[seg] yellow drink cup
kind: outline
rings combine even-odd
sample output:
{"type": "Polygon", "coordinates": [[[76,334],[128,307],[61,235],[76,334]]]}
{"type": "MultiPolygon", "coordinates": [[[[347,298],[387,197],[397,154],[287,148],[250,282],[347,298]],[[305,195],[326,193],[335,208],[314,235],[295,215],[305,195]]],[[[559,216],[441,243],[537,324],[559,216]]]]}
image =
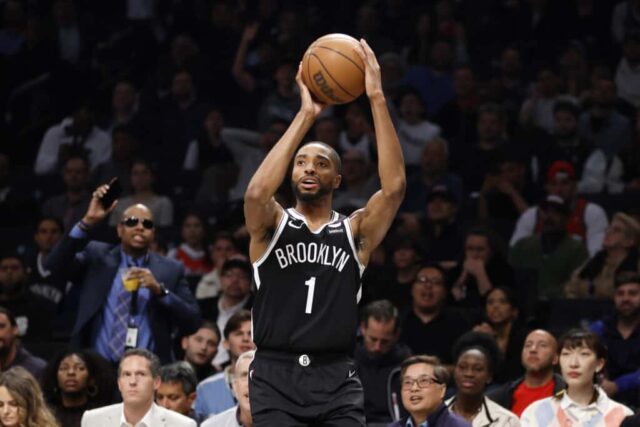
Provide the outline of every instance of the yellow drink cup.
{"type": "Polygon", "coordinates": [[[122,280],[122,284],[126,291],[132,292],[138,290],[140,286],[140,279],[136,277],[131,274],[131,270],[127,269],[127,270],[123,271],[121,276],[122,280]]]}

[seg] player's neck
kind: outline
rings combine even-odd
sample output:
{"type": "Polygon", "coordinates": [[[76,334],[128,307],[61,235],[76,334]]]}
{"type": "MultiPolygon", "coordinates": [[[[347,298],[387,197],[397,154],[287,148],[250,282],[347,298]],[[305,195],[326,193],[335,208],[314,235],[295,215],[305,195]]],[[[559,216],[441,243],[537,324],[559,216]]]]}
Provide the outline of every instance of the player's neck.
{"type": "Polygon", "coordinates": [[[296,201],[295,209],[304,216],[310,225],[321,225],[330,221],[332,210],[332,201],[331,197],[324,198],[311,202],[306,202],[299,200],[296,201]]]}

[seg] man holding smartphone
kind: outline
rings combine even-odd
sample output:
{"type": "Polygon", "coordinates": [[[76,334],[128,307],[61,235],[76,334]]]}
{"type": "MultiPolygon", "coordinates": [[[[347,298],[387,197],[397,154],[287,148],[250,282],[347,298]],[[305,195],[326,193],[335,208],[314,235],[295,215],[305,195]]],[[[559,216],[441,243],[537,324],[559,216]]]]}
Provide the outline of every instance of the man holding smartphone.
{"type": "Polygon", "coordinates": [[[47,260],[47,268],[54,272],[75,278],[75,283],[82,287],[77,317],[72,334],[72,344],[83,347],[91,347],[104,357],[115,363],[119,361],[127,347],[145,348],[157,354],[164,364],[173,361],[171,333],[177,326],[181,335],[187,335],[196,331],[200,323],[200,315],[197,303],[190,291],[181,264],[149,251],[150,245],[154,238],[155,228],[151,211],[144,205],[138,203],[126,208],[117,226],[120,244],[114,245],[88,240],[92,229],[109,215],[116,205],[110,185],[103,185],[94,190],[89,207],[83,218],[61,240],[52,251],[47,260]],[[138,278],[139,290],[124,288],[122,276],[124,269],[129,271],[127,279],[138,278]]]}

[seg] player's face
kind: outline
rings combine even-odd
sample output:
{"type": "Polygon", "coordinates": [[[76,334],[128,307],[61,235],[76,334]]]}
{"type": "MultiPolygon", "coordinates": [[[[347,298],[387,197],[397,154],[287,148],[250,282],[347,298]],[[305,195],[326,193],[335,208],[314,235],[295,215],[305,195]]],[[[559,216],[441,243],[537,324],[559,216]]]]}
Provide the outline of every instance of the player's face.
{"type": "Polygon", "coordinates": [[[182,384],[177,381],[175,382],[161,382],[157,390],[155,400],[158,405],[165,408],[179,413],[183,415],[188,416],[195,397],[195,393],[191,393],[190,395],[185,394],[182,384]]]}
{"type": "Polygon", "coordinates": [[[621,318],[634,318],[640,311],[640,283],[627,283],[617,287],[614,294],[614,300],[616,311],[621,318]]]}
{"type": "Polygon", "coordinates": [[[433,312],[439,309],[446,299],[447,292],[444,278],[439,270],[428,267],[420,270],[417,275],[412,286],[412,295],[413,305],[419,310],[425,312],[433,312]]]}
{"type": "Polygon", "coordinates": [[[123,400],[125,404],[142,405],[153,401],[154,394],[158,387],[160,382],[160,377],[153,378],[150,368],[150,363],[146,358],[136,355],[132,355],[121,361],[120,370],[120,374],[118,378],[118,386],[123,400]]]}
{"type": "Polygon", "coordinates": [[[182,338],[182,347],[185,352],[185,360],[196,366],[202,366],[211,362],[211,361],[216,355],[219,342],[218,336],[215,332],[208,328],[202,327],[194,335],[182,338]]]}
{"type": "Polygon", "coordinates": [[[454,368],[454,379],[459,393],[465,395],[476,396],[482,394],[487,383],[491,381],[491,377],[486,356],[480,351],[476,349],[471,349],[464,352],[458,359],[454,368]]]}
{"type": "Polygon", "coordinates": [[[297,199],[306,202],[313,202],[329,194],[340,185],[341,177],[338,172],[332,152],[324,146],[312,143],[304,146],[299,150],[294,159],[294,164],[292,174],[292,187],[297,199]]]}
{"type": "Polygon", "coordinates": [[[145,219],[153,221],[153,220],[150,210],[137,206],[133,206],[125,211],[122,219],[133,217],[138,219],[137,224],[132,226],[128,226],[122,223],[118,224],[117,228],[118,234],[121,240],[123,247],[138,250],[144,250],[149,247],[154,238],[154,228],[149,229],[144,227],[143,223],[145,219]]]}
{"type": "Polygon", "coordinates": [[[366,351],[372,358],[379,358],[390,352],[396,343],[399,337],[399,331],[396,327],[396,321],[393,320],[385,322],[384,321],[380,322],[371,317],[367,321],[362,323],[361,330],[366,351]]]}
{"type": "Polygon", "coordinates": [[[50,220],[43,220],[38,226],[34,239],[37,245],[39,250],[45,252],[49,252],[53,247],[58,242],[62,235],[62,231],[58,224],[54,221],[50,220]]]}
{"type": "Polygon", "coordinates": [[[234,331],[230,332],[229,337],[224,342],[224,347],[228,350],[230,354],[236,357],[245,352],[255,349],[255,345],[252,340],[251,331],[251,321],[247,321],[242,323],[241,327],[234,331]]]}
{"type": "Polygon", "coordinates": [[[446,390],[446,386],[442,384],[432,383],[422,389],[416,380],[425,378],[430,379],[434,379],[434,373],[433,366],[425,363],[417,363],[408,366],[403,377],[403,383],[401,392],[403,405],[412,416],[419,419],[422,419],[432,412],[442,403],[446,390]]]}
{"type": "Polygon", "coordinates": [[[251,359],[246,357],[239,361],[238,365],[234,374],[234,392],[239,404],[241,410],[248,414],[250,413],[249,386],[249,370],[251,359]]]}
{"type": "Polygon", "coordinates": [[[521,357],[523,366],[527,372],[538,373],[549,369],[558,363],[557,348],[557,344],[555,339],[552,335],[545,331],[537,330],[530,333],[526,338],[523,348],[521,357]]]}

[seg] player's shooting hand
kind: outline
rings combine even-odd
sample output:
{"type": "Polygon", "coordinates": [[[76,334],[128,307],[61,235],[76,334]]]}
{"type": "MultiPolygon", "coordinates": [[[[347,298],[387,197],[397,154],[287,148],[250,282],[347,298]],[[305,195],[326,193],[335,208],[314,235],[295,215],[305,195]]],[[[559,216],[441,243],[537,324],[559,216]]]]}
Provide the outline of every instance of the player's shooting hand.
{"type": "Polygon", "coordinates": [[[370,98],[377,96],[383,96],[380,67],[375,54],[368,44],[364,39],[360,39],[360,47],[355,50],[361,58],[365,66],[365,84],[367,96],[370,98]]]}
{"type": "Polygon", "coordinates": [[[296,77],[296,81],[298,85],[300,93],[301,99],[301,104],[300,111],[311,116],[314,120],[322,111],[327,105],[313,99],[310,92],[308,88],[304,83],[302,79],[302,67],[300,63],[296,77]]]}
{"type": "Polygon", "coordinates": [[[109,188],[108,183],[99,187],[94,191],[88,208],[82,220],[86,225],[92,226],[103,220],[107,216],[111,213],[117,204],[117,200],[113,202],[111,206],[106,209],[102,206],[101,199],[105,195],[109,188]]]}

